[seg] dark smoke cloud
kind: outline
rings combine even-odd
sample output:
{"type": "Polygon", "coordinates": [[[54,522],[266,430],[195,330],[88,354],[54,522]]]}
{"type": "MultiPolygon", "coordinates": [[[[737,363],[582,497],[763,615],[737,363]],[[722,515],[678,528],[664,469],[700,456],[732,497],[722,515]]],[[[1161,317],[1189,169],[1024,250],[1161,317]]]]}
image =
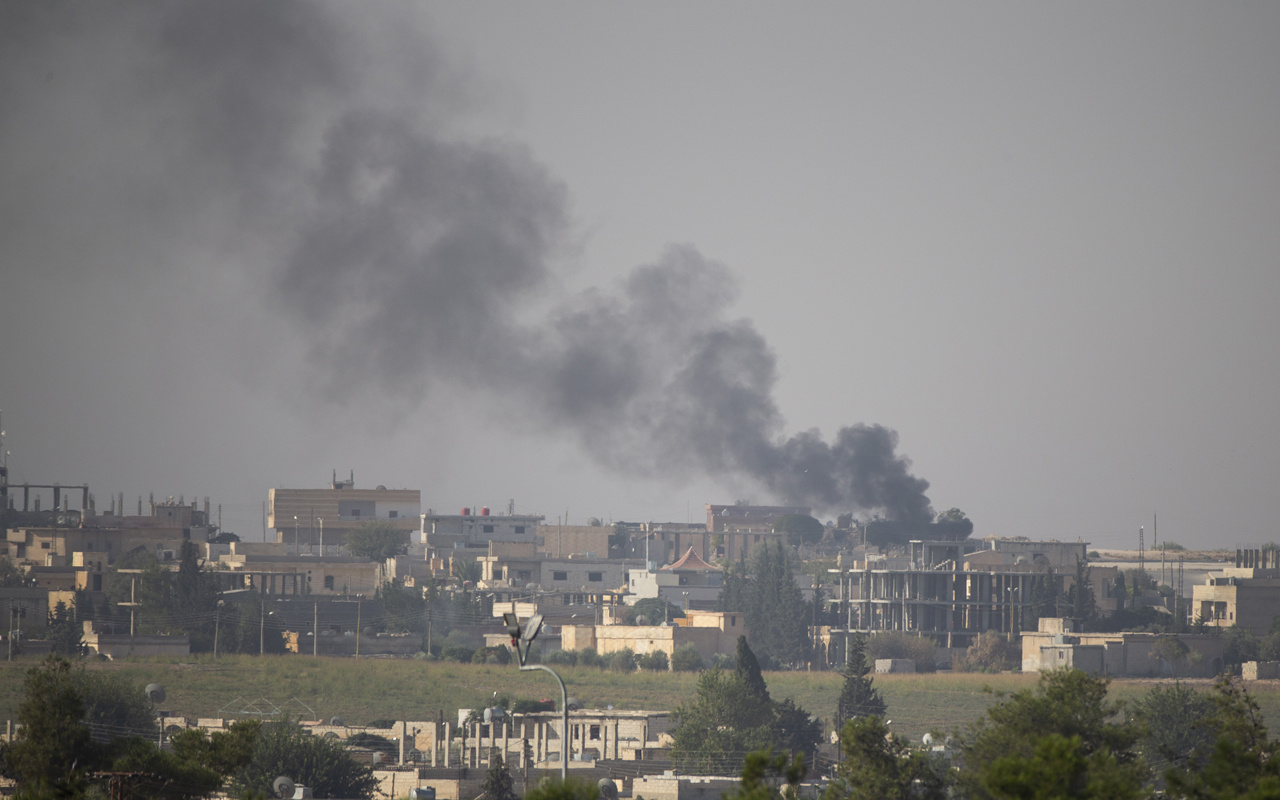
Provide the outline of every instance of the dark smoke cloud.
{"type": "MultiPolygon", "coordinates": [[[[912,522],[931,517],[926,482],[911,475],[892,430],[863,424],[842,429],[829,444],[815,430],[784,439],[784,421],[773,398],[777,374],[774,354],[753,324],[731,314],[737,286],[730,271],[689,246],[670,247],[656,262],[636,268],[615,291],[589,291],[544,308],[557,281],[552,266],[569,245],[571,221],[566,190],[521,146],[450,138],[446,125],[457,101],[426,41],[399,42],[410,25],[373,26],[342,16],[343,6],[222,1],[215,4],[7,4],[0,22],[0,104],[0,140],[13,158],[60,156],[7,113],[9,109],[47,113],[41,79],[82,104],[80,112],[90,130],[65,147],[75,167],[99,171],[119,194],[119,241],[170,239],[185,248],[196,229],[247,263],[271,253],[258,269],[269,284],[266,308],[305,333],[318,385],[336,402],[350,401],[354,386],[417,403],[437,384],[463,387],[525,422],[573,435],[590,458],[623,474],[672,477],[700,474],[749,477],[780,500],[838,511],[858,509],[912,522]]],[[[23,213],[49,214],[77,203],[78,176],[67,171],[49,203],[23,213]]],[[[5,175],[24,175],[36,191],[56,180],[8,163],[5,175]]]]}

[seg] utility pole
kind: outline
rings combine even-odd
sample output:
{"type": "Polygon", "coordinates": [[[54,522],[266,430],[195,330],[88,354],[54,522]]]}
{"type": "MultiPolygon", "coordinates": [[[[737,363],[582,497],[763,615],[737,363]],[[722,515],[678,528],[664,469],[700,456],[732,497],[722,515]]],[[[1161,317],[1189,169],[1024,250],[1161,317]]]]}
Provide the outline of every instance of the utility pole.
{"type": "Polygon", "coordinates": [[[314,610],[313,633],[313,657],[318,657],[318,602],[316,602],[314,610]]]}
{"type": "Polygon", "coordinates": [[[358,600],[357,628],[356,629],[356,647],[355,654],[358,658],[360,650],[361,620],[362,604],[362,600],[358,600]]]}

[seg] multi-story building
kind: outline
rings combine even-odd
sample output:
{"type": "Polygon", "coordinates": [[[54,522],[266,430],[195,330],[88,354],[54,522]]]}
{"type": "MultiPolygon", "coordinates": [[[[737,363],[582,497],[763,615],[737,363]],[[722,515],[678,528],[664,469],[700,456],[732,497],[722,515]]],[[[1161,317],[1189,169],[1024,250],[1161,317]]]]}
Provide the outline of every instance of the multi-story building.
{"type": "Polygon", "coordinates": [[[723,570],[707,563],[690,547],[678,562],[656,569],[645,568],[628,570],[628,604],[633,604],[641,599],[659,597],[682,608],[713,610],[723,587],[723,570]]]}
{"type": "Polygon", "coordinates": [[[1204,583],[1192,586],[1192,612],[1195,617],[1214,627],[1230,627],[1238,625],[1262,636],[1268,633],[1274,617],[1280,613],[1280,551],[1272,550],[1247,549],[1236,551],[1235,566],[1207,576],[1204,583]]]}
{"type": "Polygon", "coordinates": [[[419,528],[421,510],[420,491],[415,489],[391,489],[381,486],[371,489],[356,489],[353,474],[351,479],[340,481],[335,476],[328,489],[292,489],[274,488],[269,490],[267,526],[275,531],[275,541],[285,544],[294,553],[319,554],[323,545],[325,553],[337,552],[336,548],[344,545],[349,532],[369,522],[385,523],[410,533],[419,528]]]}

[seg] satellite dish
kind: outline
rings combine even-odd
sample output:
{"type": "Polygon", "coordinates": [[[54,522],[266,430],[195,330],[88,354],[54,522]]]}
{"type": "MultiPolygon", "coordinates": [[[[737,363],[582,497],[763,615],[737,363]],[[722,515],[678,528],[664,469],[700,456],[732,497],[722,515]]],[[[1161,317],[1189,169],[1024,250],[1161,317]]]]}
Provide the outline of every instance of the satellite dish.
{"type": "Polygon", "coordinates": [[[330,723],[331,726],[336,726],[340,727],[345,726],[344,720],[340,716],[335,716],[331,718],[330,723]]]}
{"type": "Polygon", "coordinates": [[[926,746],[930,746],[933,744],[934,738],[931,733],[925,733],[922,738],[922,743],[926,746]]]}
{"type": "Polygon", "coordinates": [[[296,789],[295,783],[289,778],[284,776],[278,776],[273,783],[273,790],[278,798],[285,800],[293,797],[296,789]]]}
{"type": "Polygon", "coordinates": [[[485,708],[483,714],[483,719],[485,723],[489,723],[501,721],[505,715],[505,711],[500,707],[492,707],[488,708],[485,708]]]}
{"type": "Polygon", "coordinates": [[[579,700],[575,697],[568,697],[566,703],[568,710],[580,710],[582,706],[579,700]]]}
{"type": "Polygon", "coordinates": [[[598,781],[598,785],[600,797],[604,800],[616,800],[618,795],[617,784],[611,779],[607,778],[603,778],[598,781]]]}
{"type": "Polygon", "coordinates": [[[165,691],[162,685],[152,683],[145,686],[144,694],[151,703],[162,703],[165,699],[165,691]]]}

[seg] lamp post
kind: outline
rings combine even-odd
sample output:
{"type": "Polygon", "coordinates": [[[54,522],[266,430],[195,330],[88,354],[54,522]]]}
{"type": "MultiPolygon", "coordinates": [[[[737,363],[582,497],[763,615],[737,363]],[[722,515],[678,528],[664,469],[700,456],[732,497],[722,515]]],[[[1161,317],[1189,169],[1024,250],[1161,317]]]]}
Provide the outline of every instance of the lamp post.
{"type": "Polygon", "coordinates": [[[299,542],[298,527],[298,516],[294,514],[295,530],[295,556],[300,555],[299,542]]]}
{"type": "Polygon", "coordinates": [[[562,712],[561,747],[560,760],[562,786],[567,780],[567,762],[569,750],[569,723],[567,690],[563,679],[551,668],[541,664],[526,665],[529,648],[540,631],[543,620],[541,613],[529,618],[522,631],[516,613],[503,613],[503,619],[517,655],[520,671],[543,671],[553,675],[561,690],[562,698],[561,708],[562,712]]]}
{"type": "Polygon", "coordinates": [[[324,522],[322,517],[318,517],[316,518],[319,523],[319,557],[323,558],[323,529],[324,522]]]}
{"type": "Polygon", "coordinates": [[[220,626],[220,613],[221,609],[224,605],[225,601],[220,598],[217,602],[215,609],[215,634],[213,651],[213,655],[215,659],[218,657],[218,650],[220,626]]]}

